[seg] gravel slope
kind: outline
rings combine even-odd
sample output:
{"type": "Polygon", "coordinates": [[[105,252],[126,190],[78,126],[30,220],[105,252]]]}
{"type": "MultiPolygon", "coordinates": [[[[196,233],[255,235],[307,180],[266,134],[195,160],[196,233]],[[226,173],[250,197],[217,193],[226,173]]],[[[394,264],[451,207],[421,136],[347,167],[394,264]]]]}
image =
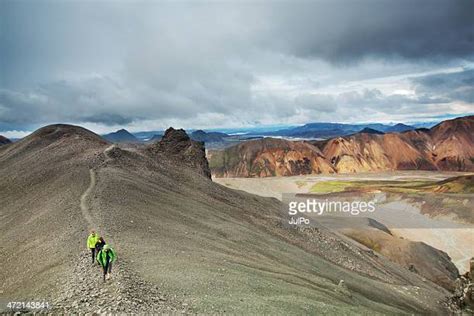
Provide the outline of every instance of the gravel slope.
{"type": "Polygon", "coordinates": [[[93,133],[77,127],[57,125],[44,128],[23,140],[0,148],[0,202],[2,234],[0,238],[1,288],[2,298],[19,300],[43,298],[54,304],[55,311],[84,313],[113,311],[132,312],[238,313],[295,314],[309,313],[332,314],[406,314],[419,313],[444,314],[448,312],[449,292],[353,244],[323,227],[305,230],[289,230],[282,228],[279,213],[281,205],[279,201],[232,190],[214,183],[196,171],[158,153],[132,152],[113,147],[93,133]],[[110,281],[102,285],[98,267],[88,263],[85,242],[90,226],[94,226],[117,251],[118,259],[110,281]],[[91,184],[91,174],[95,174],[95,186],[91,184]]]}

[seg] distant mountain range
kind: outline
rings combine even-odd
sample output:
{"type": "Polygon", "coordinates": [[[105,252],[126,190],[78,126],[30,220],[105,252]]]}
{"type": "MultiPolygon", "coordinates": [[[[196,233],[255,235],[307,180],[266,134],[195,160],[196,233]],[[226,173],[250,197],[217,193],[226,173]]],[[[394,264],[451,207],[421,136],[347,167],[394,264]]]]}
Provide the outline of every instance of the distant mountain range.
{"type": "Polygon", "coordinates": [[[407,125],[401,123],[394,125],[387,125],[378,123],[362,124],[325,123],[309,123],[302,126],[265,133],[266,136],[282,136],[298,138],[327,138],[352,134],[356,133],[368,128],[369,129],[385,133],[400,132],[417,129],[416,127],[407,125]]]}
{"type": "MultiPolygon", "coordinates": [[[[207,144],[207,148],[225,148],[240,142],[255,139],[259,139],[267,136],[278,137],[289,139],[301,138],[302,139],[326,139],[338,136],[345,136],[360,132],[366,128],[385,133],[400,132],[411,130],[418,128],[430,128],[437,123],[431,122],[426,123],[417,123],[410,125],[400,123],[393,125],[376,123],[362,124],[326,123],[309,123],[302,126],[290,126],[283,128],[283,126],[266,126],[242,128],[226,128],[206,130],[188,130],[187,132],[193,140],[201,141],[207,144]]],[[[125,129],[121,129],[117,131],[101,136],[111,142],[118,143],[151,143],[160,140],[164,134],[164,130],[159,130],[135,132],[130,132],[125,129]]],[[[14,139],[8,141],[15,142],[21,139],[14,139]]],[[[0,139],[0,144],[3,140],[0,139]]]]}
{"type": "MultiPolygon", "coordinates": [[[[208,148],[212,149],[228,147],[237,143],[254,139],[259,139],[268,136],[287,138],[320,139],[325,139],[338,136],[350,135],[359,132],[364,131],[368,133],[383,133],[402,132],[416,129],[415,127],[399,123],[395,125],[387,125],[375,123],[373,124],[352,124],[330,123],[310,123],[303,126],[282,129],[275,131],[265,131],[250,129],[246,132],[230,135],[227,133],[216,131],[212,131],[196,130],[189,133],[191,139],[206,143],[208,148]]],[[[164,133],[163,131],[152,131],[131,133],[124,129],[102,136],[107,140],[116,143],[151,143],[160,140],[164,133]]]]}
{"type": "MultiPolygon", "coordinates": [[[[268,138],[244,142],[220,151],[209,151],[208,157],[213,174],[218,177],[251,177],[284,176],[319,173],[343,173],[400,170],[429,170],[474,171],[474,116],[468,116],[445,121],[429,129],[424,128],[399,132],[390,132],[384,133],[372,128],[366,127],[360,131],[347,136],[340,136],[321,141],[292,141],[281,139],[268,138]]],[[[317,123],[307,125],[299,130],[301,136],[304,130],[310,133],[317,128],[321,131],[325,128],[328,133],[337,130],[349,130],[346,125],[317,123]]],[[[404,125],[394,125],[392,129],[403,130],[408,128],[404,125]]]]}
{"type": "MultiPolygon", "coordinates": [[[[147,132],[141,132],[133,134],[123,128],[118,131],[101,136],[110,142],[117,143],[129,143],[146,142],[150,143],[161,140],[164,133],[159,131],[147,132]]],[[[202,130],[196,130],[191,133],[189,137],[193,140],[207,143],[218,142],[222,142],[230,136],[224,133],[218,132],[206,132],[202,130]]]]}

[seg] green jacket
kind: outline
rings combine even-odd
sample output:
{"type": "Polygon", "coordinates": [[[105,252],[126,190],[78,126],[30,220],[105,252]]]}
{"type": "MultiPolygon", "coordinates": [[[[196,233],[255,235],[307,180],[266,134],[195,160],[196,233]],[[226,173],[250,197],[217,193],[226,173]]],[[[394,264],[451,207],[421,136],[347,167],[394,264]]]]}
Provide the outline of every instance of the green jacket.
{"type": "MultiPolygon", "coordinates": [[[[106,250],[102,249],[104,250],[99,251],[99,252],[97,255],[97,259],[96,259],[102,267],[105,267],[106,263],[106,259],[107,253],[106,255],[106,250]]],[[[110,263],[115,261],[116,259],[116,254],[114,250],[111,247],[108,249],[110,258],[109,261],[110,263]]]]}
{"type": "Polygon", "coordinates": [[[87,246],[89,249],[94,248],[95,248],[95,246],[100,237],[97,233],[94,235],[90,234],[87,239],[87,246]]]}

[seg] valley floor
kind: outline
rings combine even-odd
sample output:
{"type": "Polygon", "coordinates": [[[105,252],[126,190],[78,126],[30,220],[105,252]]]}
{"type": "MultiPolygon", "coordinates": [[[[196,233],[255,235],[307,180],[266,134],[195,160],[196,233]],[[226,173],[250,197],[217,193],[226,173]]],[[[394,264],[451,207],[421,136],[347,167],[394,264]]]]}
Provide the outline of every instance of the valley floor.
{"type": "Polygon", "coordinates": [[[381,192],[377,193],[379,201],[376,210],[370,217],[382,223],[389,228],[393,235],[415,241],[420,241],[446,252],[452,259],[461,273],[467,272],[469,265],[469,259],[474,256],[474,241],[473,210],[469,208],[474,199],[474,194],[446,194],[434,192],[421,195],[416,195],[406,192],[399,192],[386,195],[383,191],[383,183],[387,181],[396,181],[402,185],[409,185],[419,183],[433,183],[449,178],[467,174],[456,172],[398,171],[394,172],[355,174],[316,175],[284,177],[246,178],[215,178],[214,181],[228,187],[263,196],[272,197],[282,200],[282,195],[290,193],[297,194],[330,194],[333,199],[339,196],[345,198],[344,188],[351,184],[357,184],[359,189],[369,185],[372,190],[380,183],[381,192]],[[433,211],[439,208],[443,210],[442,214],[433,211]],[[464,212],[462,221],[459,217],[460,212],[464,212]],[[436,208],[431,204],[439,203],[436,208]],[[459,206],[464,207],[461,211],[459,206]]]}
{"type": "Polygon", "coordinates": [[[452,177],[469,174],[461,172],[442,172],[420,171],[397,171],[393,172],[359,173],[312,175],[281,177],[247,178],[213,178],[213,181],[228,187],[267,197],[273,197],[282,200],[282,193],[308,193],[314,184],[321,182],[332,181],[360,181],[364,180],[373,181],[387,181],[391,180],[400,181],[440,181],[452,177]]]}

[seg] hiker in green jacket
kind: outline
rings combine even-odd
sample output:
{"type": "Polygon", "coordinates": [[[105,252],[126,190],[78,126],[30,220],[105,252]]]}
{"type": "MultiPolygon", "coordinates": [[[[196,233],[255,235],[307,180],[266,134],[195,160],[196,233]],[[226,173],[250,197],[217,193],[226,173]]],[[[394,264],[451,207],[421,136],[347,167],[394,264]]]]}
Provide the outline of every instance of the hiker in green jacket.
{"type": "Polygon", "coordinates": [[[92,257],[92,262],[94,265],[95,253],[95,246],[98,240],[99,240],[99,236],[93,229],[87,239],[87,247],[90,249],[92,257]]]}
{"type": "Polygon", "coordinates": [[[113,249],[107,244],[105,244],[103,248],[99,252],[97,255],[97,260],[102,267],[103,269],[103,281],[105,282],[106,278],[109,279],[112,267],[112,263],[116,260],[116,255],[113,249]]]}

